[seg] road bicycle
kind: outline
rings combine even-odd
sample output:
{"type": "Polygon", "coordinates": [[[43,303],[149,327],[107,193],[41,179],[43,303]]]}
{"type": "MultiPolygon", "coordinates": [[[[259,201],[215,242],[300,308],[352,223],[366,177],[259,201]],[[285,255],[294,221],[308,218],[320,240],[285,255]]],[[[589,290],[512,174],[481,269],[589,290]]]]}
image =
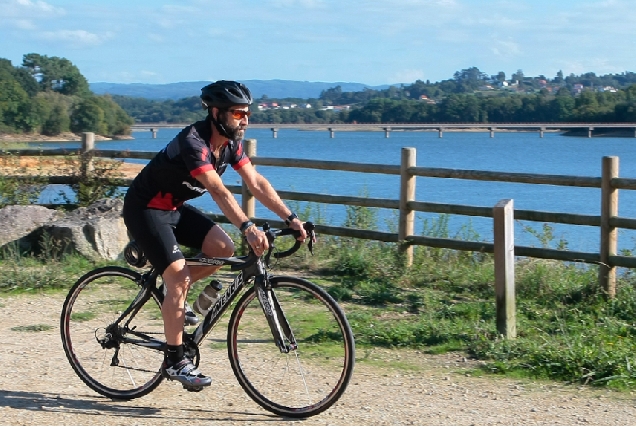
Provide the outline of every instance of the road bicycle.
{"type": "MultiPolygon", "coordinates": [[[[291,248],[278,252],[274,240],[285,235],[299,236],[299,232],[291,229],[272,229],[266,223],[262,228],[270,241],[270,249],[262,256],[257,256],[250,250],[248,256],[212,257],[199,256],[185,259],[189,266],[227,266],[238,274],[194,330],[184,327],[184,342],[187,354],[198,367],[201,358],[200,349],[216,352],[226,347],[231,367],[241,387],[254,401],[267,410],[279,415],[299,418],[313,416],[329,408],[343,395],[352,375],[355,358],[354,337],[343,310],[325,290],[306,280],[296,277],[271,275],[268,271],[271,257],[282,258],[295,253],[302,244],[297,239],[291,248]],[[226,337],[205,339],[230,307],[232,307],[226,337]]],[[[108,266],[93,270],[80,278],[71,289],[64,303],[61,315],[61,338],[66,355],[73,369],[86,385],[101,395],[115,399],[133,399],[146,395],[157,387],[163,379],[161,367],[166,346],[160,309],[164,297],[157,270],[150,266],[140,271],[117,266],[108,266]]],[[[131,241],[125,251],[125,258],[132,267],[142,268],[148,262],[135,243],[131,241]]],[[[308,221],[305,226],[309,236],[309,249],[313,254],[314,225],[308,221]]],[[[189,391],[201,391],[201,387],[183,386],[189,391]]]]}

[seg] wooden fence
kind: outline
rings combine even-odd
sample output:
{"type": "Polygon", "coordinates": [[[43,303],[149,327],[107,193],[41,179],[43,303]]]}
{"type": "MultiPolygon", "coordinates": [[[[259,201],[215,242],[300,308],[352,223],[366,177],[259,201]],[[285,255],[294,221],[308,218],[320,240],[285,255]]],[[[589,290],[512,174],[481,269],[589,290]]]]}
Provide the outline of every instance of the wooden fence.
{"type": "MultiPolygon", "coordinates": [[[[538,258],[599,264],[599,282],[610,298],[615,295],[616,267],[636,268],[636,257],[617,255],[617,228],[636,229],[636,219],[618,216],[618,189],[636,190],[636,179],[620,178],[618,174],[619,158],[606,156],[602,160],[602,175],[598,177],[514,173],[417,167],[415,148],[402,148],[401,165],[387,165],[299,159],[257,157],[255,140],[246,140],[246,151],[255,165],[388,174],[401,176],[398,199],[384,199],[284,191],[279,191],[280,196],[287,200],[377,208],[395,209],[399,211],[398,233],[329,226],[318,223],[317,231],[322,234],[399,243],[409,263],[412,259],[412,246],[417,245],[467,251],[495,253],[495,243],[490,243],[431,237],[414,235],[414,213],[422,212],[487,217],[494,218],[495,207],[487,207],[425,202],[414,200],[416,177],[447,178],[499,182],[601,188],[601,197],[599,201],[600,215],[593,215],[525,210],[514,210],[514,219],[520,220],[600,227],[600,247],[598,253],[582,252],[521,246],[514,245],[514,255],[538,258]]],[[[94,150],[94,135],[86,132],[79,154],[88,161],[82,168],[85,174],[90,172],[90,159],[96,157],[150,159],[157,153],[153,152],[107,150],[94,150]]],[[[244,183],[239,186],[227,186],[232,193],[242,195],[243,210],[258,224],[267,221],[276,226],[282,226],[281,221],[264,218],[255,218],[255,201],[244,183]]],[[[68,150],[53,149],[49,150],[24,149],[4,151],[8,155],[69,155],[68,150]]],[[[49,176],[44,181],[54,184],[68,184],[76,182],[67,176],[49,176]]],[[[128,186],[131,180],[117,180],[117,185],[128,186]]],[[[225,221],[224,217],[212,215],[219,221],[225,221]]],[[[495,236],[495,242],[502,239],[495,236]]]]}

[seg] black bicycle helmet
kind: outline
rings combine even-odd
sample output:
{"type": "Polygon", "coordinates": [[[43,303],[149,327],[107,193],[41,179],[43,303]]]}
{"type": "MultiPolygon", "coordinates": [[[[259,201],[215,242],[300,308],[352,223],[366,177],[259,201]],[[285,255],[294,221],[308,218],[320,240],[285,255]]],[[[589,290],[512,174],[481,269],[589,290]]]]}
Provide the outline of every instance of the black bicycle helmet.
{"type": "Polygon", "coordinates": [[[252,96],[248,88],[240,82],[221,80],[210,84],[202,88],[201,98],[203,106],[206,109],[212,107],[222,108],[223,109],[228,108],[234,105],[251,105],[253,101],[252,96]]]}

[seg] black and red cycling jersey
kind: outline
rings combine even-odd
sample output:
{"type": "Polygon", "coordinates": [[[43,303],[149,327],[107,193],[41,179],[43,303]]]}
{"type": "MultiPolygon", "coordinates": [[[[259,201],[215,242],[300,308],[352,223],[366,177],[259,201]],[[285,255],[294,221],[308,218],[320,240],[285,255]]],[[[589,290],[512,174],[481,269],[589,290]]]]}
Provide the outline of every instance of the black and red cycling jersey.
{"type": "Polygon", "coordinates": [[[207,191],[195,177],[200,174],[210,170],[214,170],[221,176],[228,165],[237,170],[250,161],[244,152],[242,141],[232,141],[228,140],[222,148],[218,159],[214,157],[209,145],[212,134],[210,117],[185,128],[142,169],[129,188],[126,200],[142,206],[162,210],[175,210],[187,200],[200,196],[207,191]]]}

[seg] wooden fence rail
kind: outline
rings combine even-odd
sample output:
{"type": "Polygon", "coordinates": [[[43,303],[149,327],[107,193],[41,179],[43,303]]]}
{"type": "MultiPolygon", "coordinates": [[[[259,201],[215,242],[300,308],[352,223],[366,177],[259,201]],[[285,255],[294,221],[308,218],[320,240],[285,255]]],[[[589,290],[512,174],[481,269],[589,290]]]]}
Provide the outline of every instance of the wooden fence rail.
{"type": "MultiPolygon", "coordinates": [[[[515,173],[419,167],[415,165],[415,148],[403,148],[401,165],[386,165],[300,159],[269,158],[257,156],[255,140],[246,140],[246,150],[254,165],[300,168],[397,175],[401,176],[399,199],[384,199],[284,191],[279,191],[282,199],[309,202],[392,209],[399,211],[398,233],[337,227],[318,224],[317,231],[323,234],[399,243],[407,258],[411,259],[413,245],[418,245],[467,251],[478,251],[494,253],[494,244],[490,243],[418,236],[413,233],[413,212],[440,213],[494,218],[493,207],[472,206],[414,201],[416,177],[445,178],[514,183],[601,188],[600,215],[585,215],[561,212],[548,212],[528,210],[514,210],[514,218],[520,220],[600,227],[600,242],[599,252],[595,253],[520,246],[514,245],[514,255],[539,258],[599,264],[599,282],[611,298],[615,293],[616,267],[636,268],[636,257],[617,255],[617,228],[636,229],[636,218],[618,217],[618,189],[636,190],[636,179],[618,177],[618,157],[603,157],[602,162],[602,176],[596,177],[515,173]]],[[[97,157],[127,159],[150,159],[155,156],[156,152],[109,150],[95,150],[91,134],[84,134],[83,149],[78,152],[60,149],[43,150],[35,149],[7,150],[4,154],[21,155],[52,156],[80,154],[87,159],[97,157]]],[[[283,225],[277,220],[255,217],[254,199],[243,182],[241,186],[227,186],[232,193],[242,195],[242,203],[246,214],[258,223],[267,221],[276,226],[283,225]]],[[[71,184],[77,182],[78,177],[53,176],[41,178],[46,182],[53,184],[71,184]]],[[[114,181],[117,185],[128,186],[132,180],[122,179],[114,181]]],[[[227,221],[222,215],[212,215],[217,221],[227,221]]],[[[502,198],[510,196],[502,193],[502,198]]]]}

